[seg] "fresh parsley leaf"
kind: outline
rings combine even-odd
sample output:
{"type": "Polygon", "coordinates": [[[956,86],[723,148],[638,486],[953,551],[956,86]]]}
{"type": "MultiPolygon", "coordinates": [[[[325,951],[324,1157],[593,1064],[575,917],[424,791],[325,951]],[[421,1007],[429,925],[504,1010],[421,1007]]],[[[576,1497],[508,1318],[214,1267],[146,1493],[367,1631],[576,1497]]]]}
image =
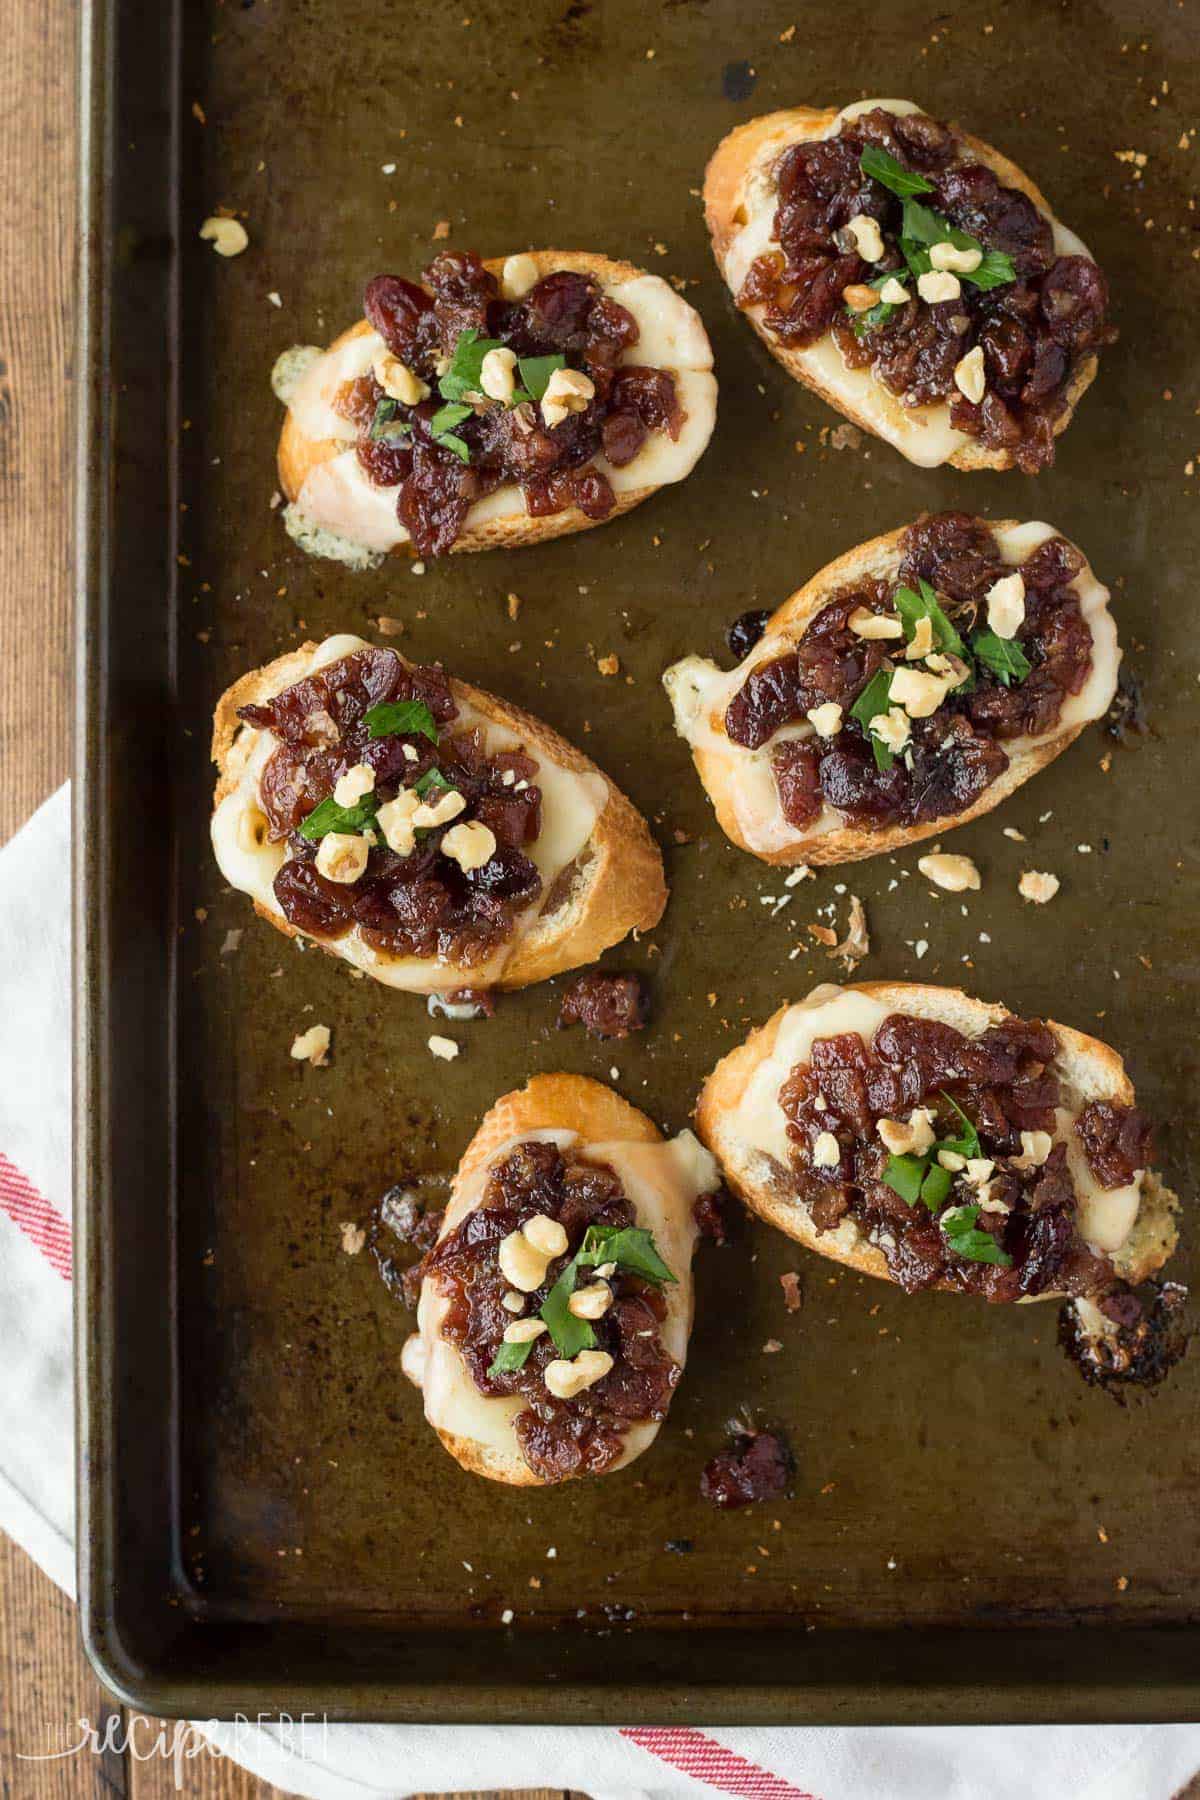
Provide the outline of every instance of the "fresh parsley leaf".
{"type": "Polygon", "coordinates": [[[470,448],[464,439],[454,433],[446,433],[434,439],[438,445],[451,451],[463,464],[470,464],[470,448]]]}
{"type": "Polygon", "coordinates": [[[860,153],[860,167],[865,174],[878,181],[893,193],[902,198],[914,194],[933,191],[933,184],[922,176],[906,169],[887,151],[876,145],[867,144],[860,153]]]}
{"type": "Polygon", "coordinates": [[[435,443],[449,450],[465,463],[470,462],[470,449],[466,441],[455,433],[454,427],[473,415],[473,408],[469,405],[455,402],[444,405],[435,413],[430,421],[430,430],[435,443]]]}
{"type": "Polygon", "coordinates": [[[1016,277],[1015,267],[1011,257],[1006,253],[993,249],[985,249],[982,261],[978,268],[962,277],[981,290],[988,290],[1014,281],[1016,277]]]}
{"type": "MultiPolygon", "coordinates": [[[[944,217],[909,197],[904,205],[900,235],[918,245],[928,246],[941,241],[955,241],[951,234],[954,229],[944,217]]],[[[974,243],[972,239],[966,239],[955,247],[965,248],[974,243]]]]}
{"type": "Polygon", "coordinates": [[[951,1250],[965,1260],[1011,1267],[1012,1259],[988,1232],[978,1229],[975,1222],[981,1209],[978,1203],[948,1209],[941,1217],[939,1223],[951,1250]]]}
{"type": "Polygon", "coordinates": [[[941,607],[931,584],[919,577],[919,593],[906,586],[899,587],[894,596],[894,603],[904,625],[906,640],[912,641],[918,621],[923,617],[930,617],[935,648],[965,658],[967,653],[961,638],[941,607]]]}
{"type": "Polygon", "coordinates": [[[905,200],[901,229],[900,247],[911,272],[916,278],[932,269],[928,246],[947,241],[959,250],[980,249],[983,259],[974,271],[958,273],[960,279],[984,291],[1015,280],[1015,269],[1011,257],[1005,252],[984,248],[978,239],[952,225],[946,218],[911,198],[905,200]]]}
{"type": "Polygon", "coordinates": [[[588,1230],[576,1260],[580,1264],[592,1265],[611,1262],[654,1283],[676,1283],[676,1278],[657,1252],[652,1234],[648,1229],[632,1227],[623,1228],[591,1226],[588,1230]]]}
{"type": "Polygon", "coordinates": [[[870,719],[887,711],[891,679],[891,672],[880,668],[866,685],[851,708],[851,714],[860,724],[872,747],[878,769],[885,772],[892,767],[894,760],[893,753],[870,732],[870,719]]]}
{"type": "Polygon", "coordinates": [[[909,1205],[914,1205],[921,1198],[923,1183],[927,1175],[926,1159],[910,1155],[889,1154],[881,1179],[909,1205]]]}
{"type": "Polygon", "coordinates": [[[371,707],[362,717],[372,739],[393,735],[412,734],[423,734],[435,744],[438,742],[438,730],[432,713],[425,703],[413,700],[395,702],[384,702],[371,707]]]}
{"type": "Polygon", "coordinates": [[[488,1370],[488,1375],[492,1376],[521,1369],[528,1358],[535,1340],[530,1339],[522,1342],[512,1343],[502,1342],[499,1346],[493,1361],[488,1370]]]}
{"type": "Polygon", "coordinates": [[[446,792],[452,789],[453,783],[445,777],[438,768],[434,767],[424,773],[413,785],[413,791],[424,800],[432,792],[446,792]]]}
{"type": "Polygon", "coordinates": [[[920,1188],[920,1199],[932,1213],[942,1206],[949,1196],[953,1183],[953,1176],[937,1162],[930,1162],[920,1188]]]}
{"type": "Polygon", "coordinates": [[[395,441],[411,435],[411,425],[405,420],[396,418],[400,404],[393,398],[385,397],[378,402],[367,436],[373,441],[395,441]]]}
{"type": "Polygon", "coordinates": [[[972,633],[971,648],[976,658],[997,677],[1000,682],[1007,687],[1014,681],[1021,683],[1033,667],[1016,640],[1002,638],[988,627],[972,633]]]}
{"type": "Polygon", "coordinates": [[[938,1148],[954,1152],[968,1159],[978,1159],[982,1153],[977,1128],[967,1115],[943,1089],[941,1096],[954,1111],[963,1128],[958,1136],[939,1140],[938,1148]]]}
{"type": "Polygon", "coordinates": [[[898,308],[892,303],[881,301],[866,312],[854,316],[852,326],[855,336],[861,339],[866,335],[867,331],[887,323],[898,308]]]}
{"type": "Polygon", "coordinates": [[[430,420],[430,430],[435,438],[443,436],[472,415],[473,409],[470,405],[463,403],[449,403],[440,407],[430,420]]]}
{"type": "Polygon", "coordinates": [[[568,1359],[572,1358],[582,1350],[594,1347],[597,1341],[590,1322],[578,1318],[569,1311],[568,1302],[575,1288],[579,1259],[578,1254],[566,1266],[547,1296],[540,1313],[561,1356],[568,1359]]]}
{"type": "Polygon", "coordinates": [[[444,400],[460,403],[469,394],[481,394],[481,371],[483,359],[491,350],[504,347],[501,341],[481,337],[475,328],[468,328],[459,334],[449,367],[438,383],[439,391],[444,400]]]}
{"type": "Polygon", "coordinates": [[[554,372],[567,367],[565,354],[556,353],[549,355],[519,358],[518,365],[522,384],[526,392],[525,397],[540,402],[544,395],[551,376],[554,372]]]}
{"type": "Polygon", "coordinates": [[[299,835],[311,841],[317,841],[330,833],[361,834],[373,821],[379,804],[374,794],[368,794],[353,807],[348,808],[340,806],[331,795],[320,802],[298,827],[299,835]]]}

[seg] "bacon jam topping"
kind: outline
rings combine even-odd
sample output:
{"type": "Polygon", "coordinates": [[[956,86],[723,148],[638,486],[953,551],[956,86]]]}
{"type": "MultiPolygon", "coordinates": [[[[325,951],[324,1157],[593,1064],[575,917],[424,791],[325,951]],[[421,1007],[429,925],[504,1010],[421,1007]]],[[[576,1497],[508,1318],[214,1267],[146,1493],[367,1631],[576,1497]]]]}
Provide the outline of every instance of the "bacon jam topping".
{"type": "Polygon", "coordinates": [[[634,1209],[612,1167],[532,1139],[516,1145],[490,1173],[482,1203],[431,1251],[420,1267],[450,1303],[439,1329],[460,1351],[477,1390],[490,1397],[519,1395],[526,1403],[514,1426],[525,1462],[547,1483],[602,1472],[620,1457],[628,1428],[635,1422],[663,1420],[682,1371],[662,1345],[660,1330],[667,1308],[664,1287],[677,1279],[657,1255],[651,1233],[636,1226],[634,1209]]]}
{"type": "Polygon", "coordinates": [[[974,157],[962,134],[922,113],[899,115],[879,107],[848,121],[830,138],[795,144],[780,156],[772,173],[778,201],[771,235],[778,246],[754,260],[738,298],[740,306],[765,303],[764,323],[785,346],[801,349],[831,331],[848,366],[871,369],[876,379],[910,408],[949,401],[951,424],[988,449],[1010,452],[1020,470],[1034,473],[1054,460],[1054,425],[1066,407],[1071,381],[1083,361],[1116,338],[1106,319],[1108,292],[1104,275],[1087,255],[1058,255],[1051,223],[1023,192],[1007,185],[974,157]]]}
{"type": "MultiPolygon", "coordinates": [[[[892,1276],[908,1293],[937,1285],[982,1295],[1003,1304],[1049,1291],[1075,1296],[1102,1296],[1117,1284],[1112,1261],[1086,1244],[1077,1226],[1079,1198],[1068,1164],[1067,1144],[1054,1138],[1061,1095],[1055,1034],[1041,1022],[1010,1018],[972,1038],[944,1023],[897,1013],[881,1022],[869,1047],[857,1032],[815,1040],[808,1063],[791,1070],[778,1098],[787,1119],[796,1192],[822,1234],[850,1219],[883,1252],[892,1276]]],[[[1149,1125],[1138,1109],[1095,1102],[1075,1120],[1074,1132],[1101,1187],[1124,1186],[1151,1157],[1149,1125]]]]}
{"type": "Polygon", "coordinates": [[[803,727],[771,747],[770,758],[784,817],[800,831],[810,827],[827,804],[859,827],[910,825],[954,816],[969,809],[1010,765],[1004,742],[1054,732],[1067,697],[1080,693],[1092,667],[1092,634],[1071,583],[1084,567],[1082,554],[1060,537],[1048,538],[1017,569],[1006,562],[987,522],[965,514],[949,513],[925,518],[905,531],[898,574],[894,580],[864,579],[828,602],[792,651],[755,665],[726,709],[725,730],[733,743],[759,750],[787,726],[803,727]]]}
{"type": "Polygon", "coordinates": [[[521,300],[502,299],[499,283],[475,253],[444,251],[423,272],[423,286],[394,275],[378,275],[366,285],[363,311],[386,345],[371,372],[345,385],[334,405],[357,429],[357,455],[366,474],[377,486],[397,489],[397,513],[419,556],[441,555],[453,548],[473,504],[505,483],[520,487],[531,516],[553,515],[573,505],[592,521],[607,519],[616,502],[611,482],[594,460],[601,454],[612,469],[631,463],[653,431],[677,438],[684,418],[670,372],[620,360],[639,340],[634,314],[604,293],[594,276],[560,269],[535,280],[521,300]]]}
{"type": "Polygon", "coordinates": [[[263,703],[240,707],[238,717],[280,739],[260,776],[259,797],[270,842],[287,842],[288,854],[274,880],[274,894],[289,924],[318,939],[339,939],[357,925],[366,944],[388,955],[436,958],[471,965],[486,961],[513,932],[518,915],[538,902],[544,884],[526,851],[541,829],[541,800],[536,761],[521,749],[491,753],[482,731],[463,724],[445,673],[439,666],[407,665],[393,650],[367,647],[332,662],[263,703]]]}

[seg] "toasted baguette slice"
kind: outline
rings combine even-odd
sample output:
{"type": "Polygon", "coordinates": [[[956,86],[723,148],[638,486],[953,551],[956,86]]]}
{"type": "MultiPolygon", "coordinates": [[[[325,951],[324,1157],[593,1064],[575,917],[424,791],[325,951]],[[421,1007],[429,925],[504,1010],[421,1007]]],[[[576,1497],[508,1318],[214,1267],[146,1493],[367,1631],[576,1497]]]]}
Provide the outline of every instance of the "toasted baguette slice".
{"type": "MultiPolygon", "coordinates": [[[[923,111],[911,101],[871,99],[837,109],[790,108],[766,115],[740,126],[722,140],[707,167],[704,189],[706,218],[718,267],[736,300],[753,260],[773,246],[773,220],[777,205],[772,171],[780,155],[794,144],[835,136],[846,120],[879,107],[899,115],[923,111]]],[[[788,373],[857,425],[896,447],[907,459],[924,468],[947,464],[965,471],[1013,468],[1016,461],[1012,449],[989,449],[951,425],[947,403],[908,408],[866,369],[848,369],[830,333],[804,349],[783,345],[765,323],[765,305],[758,303],[743,308],[755,331],[788,373]]],[[[990,167],[1003,184],[1023,192],[1051,224],[1058,255],[1090,255],[1080,239],[1055,217],[1046,198],[1023,171],[991,146],[963,132],[957,133],[971,159],[990,167]]],[[[1080,398],[1095,377],[1099,359],[1088,353],[1074,366],[1064,396],[1066,404],[1053,426],[1055,437],[1067,428],[1080,398]]]]}
{"type": "MultiPolygon", "coordinates": [[[[353,428],[330,405],[340,386],[369,371],[384,342],[364,318],[349,328],[324,352],[299,346],[277,361],[273,385],[289,407],[277,449],[280,483],[290,504],[284,518],[291,536],[310,552],[364,567],[390,551],[413,554],[413,546],[396,513],[397,488],[374,488],[357,465],[353,428]]],[[[595,253],[545,250],[516,258],[488,260],[485,266],[501,281],[501,293],[514,297],[534,280],[560,269],[590,275],[639,322],[639,341],[623,354],[620,362],[664,368],[675,376],[678,397],[686,415],[678,440],[654,430],[633,460],[618,470],[600,455],[594,461],[616,493],[615,519],[664,486],[684,479],[707,446],[715,422],[717,390],[709,342],[700,317],[664,279],[595,253]],[[519,263],[523,268],[517,290],[509,286],[504,273],[519,263]]],[[[595,525],[576,507],[537,518],[528,514],[521,488],[508,484],[473,505],[452,552],[523,547],[595,525]]]]}
{"type": "MultiPolygon", "coordinates": [[[[663,1289],[667,1310],[660,1331],[664,1347],[683,1371],[693,1317],[692,1256],[698,1231],[693,1214],[694,1201],[720,1183],[715,1163],[689,1130],[667,1142],[644,1114],[601,1083],[572,1074],[535,1075],[524,1088],[502,1097],[485,1116],[460,1163],[439,1234],[440,1242],[483,1202],[489,1171],[515,1145],[530,1138],[548,1139],[613,1168],[636,1212],[636,1224],[653,1232],[656,1248],[678,1280],[663,1289]]],[[[422,1281],[417,1332],[407,1341],[401,1362],[405,1372],[423,1392],[426,1417],[452,1455],[466,1470],[514,1485],[548,1485],[522,1457],[513,1422],[528,1404],[522,1396],[488,1397],[477,1390],[460,1353],[441,1331],[450,1301],[433,1277],[422,1281]]],[[[627,1466],[655,1440],[660,1423],[645,1419],[627,1427],[622,1452],[604,1473],[627,1466]]]]}
{"type": "MultiPolygon", "coordinates": [[[[964,811],[921,823],[871,826],[850,823],[830,804],[806,829],[793,826],[784,816],[771,767],[772,749],[785,737],[812,735],[805,721],[784,728],[765,745],[753,751],[731,741],[725,730],[725,711],[753,669],[793,650],[827,605],[869,579],[897,580],[905,526],[856,547],[825,567],[784,602],[768,621],[763,637],[737,668],[726,673],[706,659],[691,656],[670,667],[662,677],[675,712],[676,729],[692,747],[695,765],[723,830],[732,842],[770,864],[836,864],[890,852],[965,823],[993,809],[1067,748],[1088,723],[1105,716],[1115,693],[1121,654],[1108,604],[1109,594],[1087,563],[1072,583],[1092,635],[1093,666],[1082,691],[1065,699],[1056,728],[1044,736],[1018,738],[1004,743],[1010,766],[964,811]]],[[[1044,522],[986,521],[1008,563],[1018,567],[1045,539],[1061,535],[1044,522]]]]}
{"type": "MultiPolygon", "coordinates": [[[[387,955],[363,941],[357,927],[340,939],[314,942],[386,985],[420,993],[441,993],[464,988],[519,988],[590,962],[633,930],[650,930],[662,916],[667,896],[661,855],[643,818],[613,783],[586,757],[539,720],[483,690],[452,679],[450,685],[462,723],[480,727],[496,749],[524,748],[538,760],[543,799],[542,830],[528,852],[543,874],[542,893],[525,915],[518,916],[516,932],[487,963],[473,964],[387,955]]],[[[229,884],[250,895],[258,914],[288,936],[303,936],[285,919],[273,892],[274,877],[286,856],[286,846],[265,841],[259,798],[259,777],[277,742],[272,733],[240,723],[237,708],[269,699],[310,672],[364,647],[363,639],[343,634],[318,645],[311,642],[244,676],[220,697],[214,717],[212,756],[219,770],[211,833],[218,862],[229,884]]]]}
{"type": "MultiPolygon", "coordinates": [[[[922,983],[876,983],[818,986],[804,1000],[783,1007],[716,1066],[703,1087],[696,1110],[697,1133],[717,1157],[727,1180],[751,1210],[812,1251],[868,1275],[892,1281],[884,1253],[848,1215],[834,1230],[818,1232],[807,1206],[797,1199],[789,1168],[789,1142],[777,1092],[793,1067],[806,1062],[813,1039],[850,1032],[869,1040],[886,1015],[899,1012],[942,1022],[972,1037],[1012,1016],[1005,1007],[976,1000],[960,990],[922,983]]],[[[1160,1269],[1175,1248],[1177,1199],[1153,1171],[1144,1171],[1126,1188],[1103,1191],[1092,1174],[1070,1127],[1075,1116],[1093,1100],[1132,1105],[1135,1094],[1118,1053],[1099,1041],[1053,1021],[1046,1021],[1061,1045],[1056,1065],[1066,1102],[1059,1110],[1054,1140],[1068,1142],[1068,1163],[1079,1197],[1078,1226],[1085,1243],[1110,1257],[1119,1276],[1134,1285],[1160,1269]]],[[[1036,1295],[1039,1299],[1063,1298],[1058,1293],[1036,1295]]]]}

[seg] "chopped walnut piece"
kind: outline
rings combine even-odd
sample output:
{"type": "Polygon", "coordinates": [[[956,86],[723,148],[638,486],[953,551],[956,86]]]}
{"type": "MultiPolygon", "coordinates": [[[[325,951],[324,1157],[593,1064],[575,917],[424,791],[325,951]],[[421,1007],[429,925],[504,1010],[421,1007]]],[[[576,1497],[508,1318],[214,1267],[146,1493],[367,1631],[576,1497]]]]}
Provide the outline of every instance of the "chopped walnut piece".
{"type": "Polygon", "coordinates": [[[918,870],[938,887],[949,892],[958,892],[981,889],[981,879],[979,871],[973,860],[964,855],[945,853],[934,853],[920,857],[918,861],[918,870]]]}
{"type": "Polygon", "coordinates": [[[789,1271],[780,1275],[779,1280],[783,1290],[785,1307],[789,1313],[795,1313],[801,1309],[803,1302],[800,1279],[799,1275],[794,1271],[789,1271]]]}
{"type": "Polygon", "coordinates": [[[1018,891],[1023,899],[1040,904],[1046,904],[1056,896],[1060,888],[1059,878],[1050,872],[1027,870],[1021,874],[1018,884],[1018,891]]]}
{"type": "Polygon", "coordinates": [[[867,921],[863,904],[857,895],[851,895],[847,933],[841,943],[835,943],[830,952],[831,956],[844,962],[848,972],[870,953],[870,945],[867,921]]]}
{"type": "Polygon", "coordinates": [[[315,1067],[324,1066],[328,1061],[331,1038],[330,1028],[324,1025],[318,1024],[312,1026],[304,1033],[296,1036],[291,1046],[290,1056],[297,1061],[306,1061],[315,1067]]]}

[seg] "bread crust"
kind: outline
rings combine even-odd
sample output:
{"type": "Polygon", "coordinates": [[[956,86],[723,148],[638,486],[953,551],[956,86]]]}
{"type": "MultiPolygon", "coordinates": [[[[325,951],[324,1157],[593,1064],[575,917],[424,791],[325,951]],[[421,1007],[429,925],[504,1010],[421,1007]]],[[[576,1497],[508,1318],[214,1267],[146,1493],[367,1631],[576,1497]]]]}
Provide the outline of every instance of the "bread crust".
{"type": "MultiPolygon", "coordinates": [[[[882,1250],[862,1237],[854,1243],[838,1243],[832,1233],[818,1233],[807,1208],[775,1190],[753,1172],[738,1146],[734,1124],[736,1112],[754,1072],[773,1052],[790,1004],[783,1004],[768,1021],[717,1064],[702,1088],[695,1112],[697,1134],[718,1159],[729,1183],[752,1212],[817,1254],[869,1276],[894,1283],[882,1250]]],[[[1175,1248],[1177,1198],[1151,1170],[1144,1181],[1138,1219],[1125,1243],[1111,1255],[1119,1276],[1134,1285],[1160,1269],[1175,1248]]],[[[1003,1005],[979,1001],[960,990],[919,983],[866,982],[843,984],[842,991],[858,992],[895,1011],[918,1010],[922,1016],[940,1017],[960,1028],[983,1030],[1013,1016],[1003,1005]]],[[[1120,1104],[1133,1104],[1135,1094],[1119,1055],[1105,1043],[1051,1020],[1044,1021],[1059,1039],[1062,1065],[1084,1089],[1094,1088],[1120,1104]]],[[[1028,1299],[1064,1299],[1061,1293],[1051,1292],[1028,1299]]],[[[935,1284],[941,1291],[958,1292],[949,1282],[935,1284]]]]}
{"type": "MultiPolygon", "coordinates": [[[[764,115],[737,128],[721,141],[707,166],[703,192],[706,218],[717,265],[729,286],[725,259],[741,226],[738,215],[743,200],[745,179],[762,154],[773,144],[778,154],[794,143],[821,138],[837,118],[841,109],[796,107],[764,115]]],[[[796,381],[810,389],[835,410],[872,435],[883,437],[875,421],[804,362],[803,350],[783,345],[754,310],[744,314],[772,355],[796,381]]],[[[1003,184],[1020,190],[1050,220],[1058,222],[1044,194],[1021,168],[989,144],[965,132],[958,133],[977,160],[991,168],[1003,184]]],[[[969,439],[945,459],[948,465],[967,472],[984,469],[1007,470],[1017,466],[1011,449],[989,449],[969,439]]],[[[1064,391],[1064,407],[1052,427],[1055,438],[1068,428],[1079,401],[1098,373],[1098,358],[1091,353],[1078,362],[1064,391]]]]}
{"type": "MultiPolygon", "coordinates": [[[[909,825],[894,824],[875,830],[848,824],[837,829],[800,837],[780,849],[765,851],[749,844],[739,823],[726,758],[701,744],[692,747],[693,759],[721,827],[732,842],[764,862],[776,866],[839,864],[891,852],[947,832],[991,811],[1070,746],[1092,720],[1083,718],[1010,755],[1009,767],[968,808],[951,816],[909,825]]],[[[895,577],[905,525],[860,544],[828,564],[784,601],[768,621],[763,638],[785,634],[794,646],[831,599],[860,579],[895,577]]],[[[994,532],[1015,528],[1018,520],[985,521],[994,532]]],[[[1091,571],[1086,557],[1084,573],[1091,571]]]]}
{"type": "MultiPolygon", "coordinates": [[[[562,1129],[576,1132],[583,1143],[622,1141],[657,1143],[664,1139],[648,1117],[605,1084],[575,1074],[557,1073],[532,1076],[524,1087],[501,1097],[484,1117],[458,1165],[438,1242],[456,1227],[466,1212],[454,1208],[473,1176],[486,1166],[500,1145],[539,1129],[562,1129]]],[[[505,1454],[490,1446],[435,1426],[442,1444],[465,1470],[514,1486],[548,1486],[518,1453],[505,1454]]]]}
{"type": "MultiPolygon", "coordinates": [[[[649,485],[615,495],[616,505],[604,520],[592,520],[574,506],[538,518],[523,511],[467,525],[451,547],[450,554],[478,552],[497,548],[512,549],[550,540],[615,520],[657,491],[657,485],[649,485]]],[[[280,435],[277,458],[280,486],[289,503],[296,501],[311,470],[347,450],[347,442],[335,438],[317,439],[306,436],[289,407],[280,435]]],[[[539,278],[558,269],[591,275],[605,287],[633,280],[647,272],[633,264],[591,252],[543,250],[526,253],[537,266],[539,278]]],[[[372,329],[366,319],[359,320],[334,340],[331,350],[372,329]]],[[[506,258],[484,259],[484,267],[499,278],[506,258]]],[[[417,555],[412,542],[395,545],[389,554],[417,555]]]]}
{"type": "MultiPolygon", "coordinates": [[[[660,921],[668,898],[662,856],[643,817],[603,771],[571,744],[536,717],[486,691],[451,677],[448,682],[455,700],[520,736],[533,754],[573,772],[600,776],[607,788],[607,802],[597,818],[567,899],[551,915],[542,914],[515,944],[498,980],[487,985],[503,990],[519,988],[594,961],[606,949],[635,930],[649,931],[660,921]]],[[[238,708],[269,699],[306,674],[317,645],[311,641],[238,679],[218,700],[214,714],[211,754],[218,771],[212,811],[236,788],[260,732],[237,719],[238,708]]],[[[254,899],[255,912],[288,937],[305,935],[254,899]]],[[[469,966],[461,965],[461,987],[479,986],[469,966]]],[[[328,954],[339,956],[338,945],[313,938],[328,954]]]]}

